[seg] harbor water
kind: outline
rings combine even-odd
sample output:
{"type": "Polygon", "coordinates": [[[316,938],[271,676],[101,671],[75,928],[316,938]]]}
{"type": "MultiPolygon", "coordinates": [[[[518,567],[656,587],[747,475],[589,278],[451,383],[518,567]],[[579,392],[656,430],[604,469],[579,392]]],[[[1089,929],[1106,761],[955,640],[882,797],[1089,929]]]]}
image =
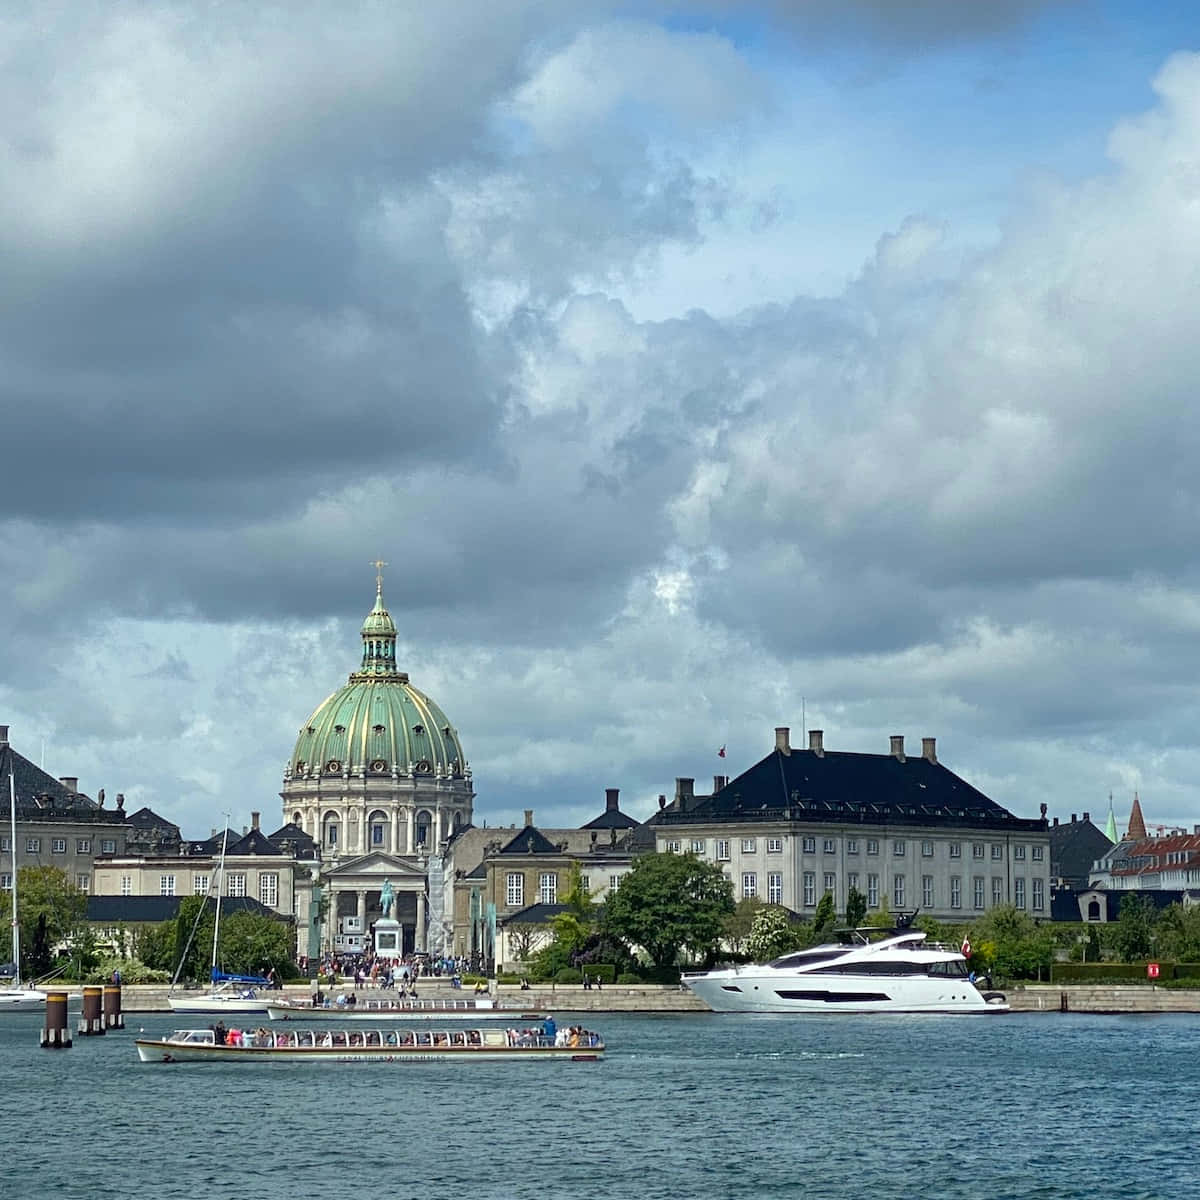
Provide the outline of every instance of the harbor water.
{"type": "Polygon", "coordinates": [[[96,1199],[107,1197],[274,1199],[325,1196],[382,1199],[557,1200],[797,1197],[836,1200],[924,1197],[1061,1200],[1191,1197],[1200,1192],[1193,1140],[1198,1121],[1193,1067],[1200,1049],[1200,1015],[1108,1017],[1081,1015],[798,1017],[599,1015],[584,1018],[610,1045],[600,1063],[244,1064],[139,1064],[132,1041],[140,1029],[153,1036],[190,1022],[168,1015],[130,1015],[126,1031],[77,1040],[69,1051],[39,1049],[40,1014],[7,1014],[0,1025],[0,1125],[5,1153],[0,1196],[96,1199]]]}

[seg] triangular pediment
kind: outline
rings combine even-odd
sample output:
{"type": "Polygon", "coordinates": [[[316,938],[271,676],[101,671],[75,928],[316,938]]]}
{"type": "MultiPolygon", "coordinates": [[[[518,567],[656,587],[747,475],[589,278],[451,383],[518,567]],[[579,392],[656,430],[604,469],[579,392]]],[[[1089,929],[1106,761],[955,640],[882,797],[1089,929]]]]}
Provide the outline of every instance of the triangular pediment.
{"type": "Polygon", "coordinates": [[[425,880],[426,873],[408,861],[388,854],[375,852],[345,860],[327,873],[332,879],[340,881],[350,879],[372,881],[381,885],[386,878],[394,882],[401,879],[425,880]]]}

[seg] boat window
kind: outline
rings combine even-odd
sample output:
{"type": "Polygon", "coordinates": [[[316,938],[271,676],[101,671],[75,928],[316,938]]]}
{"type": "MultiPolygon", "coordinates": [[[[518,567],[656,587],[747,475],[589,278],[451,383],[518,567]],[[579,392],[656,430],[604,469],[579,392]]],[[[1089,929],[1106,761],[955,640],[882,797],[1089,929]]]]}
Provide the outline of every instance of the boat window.
{"type": "Polygon", "coordinates": [[[959,959],[931,963],[928,967],[929,976],[960,978],[965,977],[968,973],[966,962],[959,959]]]}
{"type": "Polygon", "coordinates": [[[848,952],[845,948],[839,947],[797,952],[787,955],[771,962],[769,966],[779,969],[791,969],[810,966],[835,959],[841,958],[848,952]]]}

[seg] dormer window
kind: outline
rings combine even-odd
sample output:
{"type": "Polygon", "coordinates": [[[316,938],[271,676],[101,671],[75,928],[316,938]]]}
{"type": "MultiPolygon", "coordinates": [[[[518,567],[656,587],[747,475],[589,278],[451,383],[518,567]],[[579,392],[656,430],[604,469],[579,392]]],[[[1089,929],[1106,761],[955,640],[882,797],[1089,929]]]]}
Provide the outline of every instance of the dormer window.
{"type": "Polygon", "coordinates": [[[413,726],[413,730],[414,734],[419,735],[425,734],[424,728],[422,724],[417,724],[413,726]]]}
{"type": "Polygon", "coordinates": [[[376,734],[383,734],[385,731],[385,726],[381,724],[377,724],[373,726],[373,732],[376,734]]]}

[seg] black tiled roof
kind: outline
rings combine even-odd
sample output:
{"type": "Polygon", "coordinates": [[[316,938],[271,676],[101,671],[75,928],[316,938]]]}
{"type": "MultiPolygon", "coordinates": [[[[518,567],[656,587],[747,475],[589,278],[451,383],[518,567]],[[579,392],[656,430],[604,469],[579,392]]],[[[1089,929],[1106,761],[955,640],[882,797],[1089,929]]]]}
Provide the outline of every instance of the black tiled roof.
{"type": "Polygon", "coordinates": [[[1063,824],[1050,824],[1049,831],[1051,870],[1051,878],[1060,878],[1068,885],[1080,890],[1087,886],[1094,862],[1108,854],[1114,844],[1104,832],[1087,819],[1063,824]]]}
{"type": "Polygon", "coordinates": [[[24,821],[81,821],[91,823],[120,824],[125,815],[114,809],[102,809],[89,797],[82,793],[72,792],[58,780],[17,752],[9,742],[0,746],[0,783],[2,787],[2,809],[7,817],[9,807],[8,780],[11,771],[18,819],[24,821]]]}
{"type": "Polygon", "coordinates": [[[535,925],[548,925],[552,918],[568,910],[568,906],[564,904],[549,904],[539,903],[522,909],[514,913],[499,919],[497,924],[504,925],[514,924],[535,925]]]}
{"type": "MultiPolygon", "coordinates": [[[[128,922],[133,923],[154,923],[176,919],[183,896],[124,896],[90,895],[87,902],[86,919],[91,922],[104,923],[128,922]]],[[[223,917],[235,912],[249,912],[290,921],[251,897],[221,897],[221,911],[223,917]]]]}
{"type": "Polygon", "coordinates": [[[504,846],[500,849],[499,854],[504,855],[537,855],[558,854],[562,852],[533,826],[526,826],[520,831],[504,846]]]}
{"type": "Polygon", "coordinates": [[[639,824],[637,820],[618,810],[607,810],[597,817],[580,827],[587,830],[616,829],[620,830],[635,828],[639,824]]]}
{"type": "Polygon", "coordinates": [[[235,841],[231,840],[227,848],[227,855],[268,855],[279,856],[283,852],[259,829],[253,829],[235,841]]]}
{"type": "Polygon", "coordinates": [[[269,841],[283,852],[285,843],[291,843],[291,849],[297,858],[310,858],[316,855],[316,844],[313,838],[299,826],[294,823],[289,822],[269,836],[269,841]]]}
{"type": "Polygon", "coordinates": [[[677,800],[655,816],[655,824],[693,823],[698,819],[716,821],[786,820],[818,823],[912,825],[947,824],[981,828],[1045,832],[1046,820],[1018,818],[942,765],[922,757],[843,752],[792,750],[789,754],[777,749],[709,797],[697,797],[681,812],[677,800]]]}

